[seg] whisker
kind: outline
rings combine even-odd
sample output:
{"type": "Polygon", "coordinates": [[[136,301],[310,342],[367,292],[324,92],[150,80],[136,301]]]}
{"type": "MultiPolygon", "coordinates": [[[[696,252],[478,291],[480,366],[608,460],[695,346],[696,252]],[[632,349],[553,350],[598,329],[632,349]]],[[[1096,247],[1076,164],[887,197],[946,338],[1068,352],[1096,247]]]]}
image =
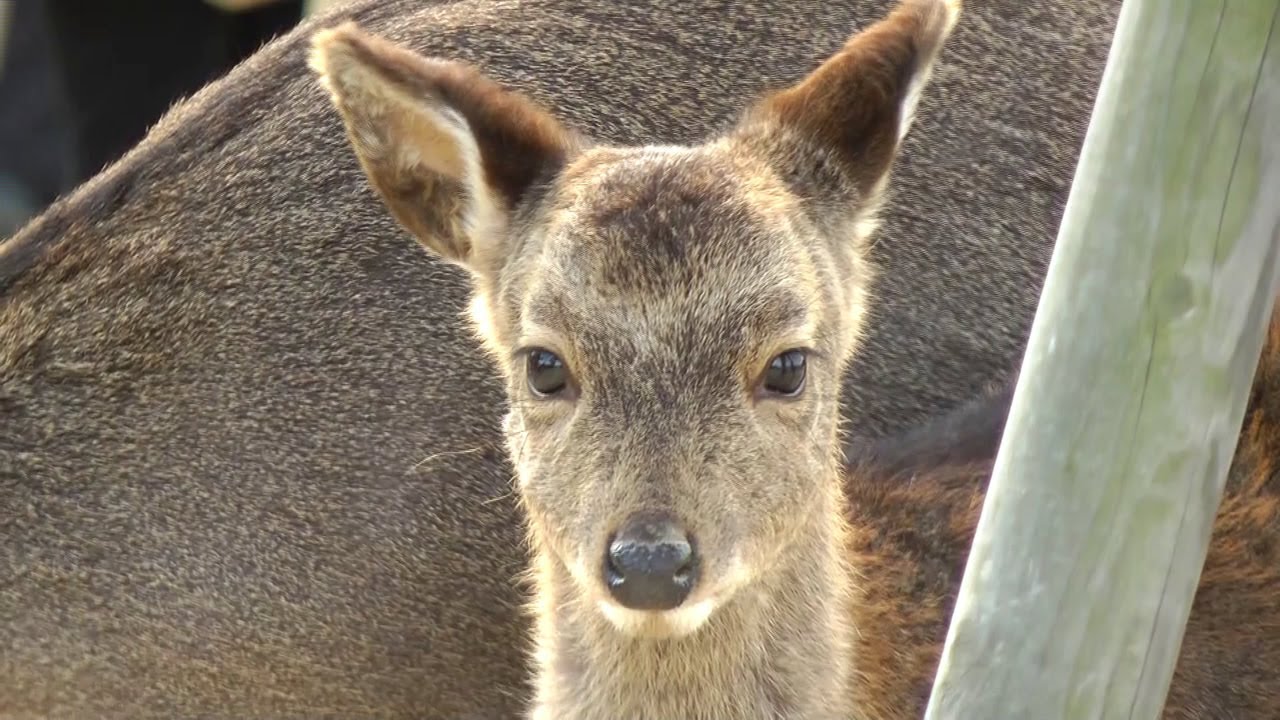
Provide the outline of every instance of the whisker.
{"type": "Polygon", "coordinates": [[[411,467],[411,471],[415,472],[419,470],[426,464],[443,457],[451,456],[472,454],[482,452],[484,448],[482,446],[464,450],[456,450],[442,451],[429,455],[416,463],[411,467]]]}

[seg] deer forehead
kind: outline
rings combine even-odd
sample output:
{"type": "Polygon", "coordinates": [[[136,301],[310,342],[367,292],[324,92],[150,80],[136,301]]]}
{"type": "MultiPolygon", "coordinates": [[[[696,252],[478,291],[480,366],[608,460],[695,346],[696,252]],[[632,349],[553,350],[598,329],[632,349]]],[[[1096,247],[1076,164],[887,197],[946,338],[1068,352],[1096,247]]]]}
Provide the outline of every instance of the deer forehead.
{"type": "Polygon", "coordinates": [[[656,145],[631,148],[600,147],[584,152],[563,171],[555,203],[558,221],[565,224],[609,224],[619,213],[629,220],[637,210],[652,210],[651,217],[659,222],[665,211],[696,206],[705,210],[703,215],[683,218],[697,223],[702,230],[714,230],[747,222],[783,229],[799,214],[800,203],[767,163],[733,142],[721,141],[693,147],[656,145]]]}
{"type": "Polygon", "coordinates": [[[751,302],[753,292],[736,292],[740,288],[787,286],[804,295],[816,281],[813,266],[823,248],[807,227],[790,192],[765,172],[752,173],[747,163],[711,148],[649,148],[592,153],[565,171],[566,179],[551,201],[552,210],[537,242],[537,271],[555,280],[554,285],[575,288],[585,297],[595,296],[606,302],[634,300],[661,302],[675,298],[751,302]]]}
{"type": "Polygon", "coordinates": [[[593,151],[569,168],[551,204],[553,209],[535,244],[537,260],[528,267],[533,280],[525,288],[521,316],[531,328],[594,339],[599,344],[680,352],[688,345],[738,353],[779,341],[806,342],[815,329],[823,295],[819,289],[819,246],[794,215],[795,202],[781,185],[743,160],[714,149],[663,148],[593,151]]]}

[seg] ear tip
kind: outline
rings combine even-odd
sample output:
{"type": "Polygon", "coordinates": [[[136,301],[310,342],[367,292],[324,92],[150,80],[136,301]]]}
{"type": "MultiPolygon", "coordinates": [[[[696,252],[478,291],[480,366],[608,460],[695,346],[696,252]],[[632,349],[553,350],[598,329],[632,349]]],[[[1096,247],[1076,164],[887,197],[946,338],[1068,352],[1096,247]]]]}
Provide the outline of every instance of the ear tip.
{"type": "Polygon", "coordinates": [[[923,23],[931,34],[947,35],[955,25],[963,11],[963,0],[903,0],[901,7],[909,12],[923,16],[923,23]]]}
{"type": "MultiPolygon", "coordinates": [[[[948,40],[958,21],[962,11],[963,0],[899,0],[893,11],[881,22],[885,28],[896,28],[892,33],[897,34],[905,31],[911,38],[915,46],[927,56],[932,58],[948,40]]],[[[854,42],[859,38],[856,34],[849,42],[854,42]]]]}
{"type": "Polygon", "coordinates": [[[943,9],[946,27],[949,31],[955,25],[963,11],[963,0],[942,0],[941,4],[943,9]]]}
{"type": "Polygon", "coordinates": [[[944,11],[949,14],[957,14],[962,10],[963,0],[900,0],[899,5],[905,7],[928,11],[933,10],[940,11],[944,11]]]}
{"type": "Polygon", "coordinates": [[[366,35],[354,21],[348,20],[338,25],[317,31],[312,35],[307,63],[312,69],[323,77],[332,75],[334,63],[350,57],[354,54],[357,45],[361,43],[366,35]]]}

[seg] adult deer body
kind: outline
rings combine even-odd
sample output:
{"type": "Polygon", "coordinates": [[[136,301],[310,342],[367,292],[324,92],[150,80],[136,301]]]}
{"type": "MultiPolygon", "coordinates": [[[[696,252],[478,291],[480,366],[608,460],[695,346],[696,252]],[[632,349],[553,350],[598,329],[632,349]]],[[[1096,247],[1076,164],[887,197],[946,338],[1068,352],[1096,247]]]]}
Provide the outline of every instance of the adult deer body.
{"type": "MultiPolygon", "coordinates": [[[[420,251],[384,213],[346,147],[339,124],[305,66],[307,35],[337,18],[320,18],[273,45],[169,114],[141,146],[0,247],[0,715],[16,717],[480,717],[511,716],[524,704],[527,625],[513,580],[526,563],[500,430],[502,387],[464,322],[466,278],[420,251]]],[[[1108,45],[1116,0],[1040,6],[1011,0],[971,9],[922,109],[871,259],[879,268],[878,306],[844,388],[851,430],[872,438],[934,413],[1015,366],[1108,45]]],[[[689,142],[729,123],[760,91],[793,83],[886,8],[883,2],[624,3],[403,2],[363,2],[346,11],[364,27],[432,55],[468,60],[600,139],[616,143],[689,142]]]]}

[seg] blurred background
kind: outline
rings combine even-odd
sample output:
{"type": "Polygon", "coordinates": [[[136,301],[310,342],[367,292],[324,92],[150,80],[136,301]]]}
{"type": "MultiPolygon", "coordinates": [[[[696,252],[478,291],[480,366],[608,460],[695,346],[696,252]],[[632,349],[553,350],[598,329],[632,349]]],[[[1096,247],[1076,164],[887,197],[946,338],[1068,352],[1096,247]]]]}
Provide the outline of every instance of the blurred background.
{"type": "Polygon", "coordinates": [[[0,241],[57,198],[114,161],[143,137],[148,129],[173,103],[218,77],[273,38],[288,31],[307,14],[318,12],[344,0],[0,0],[0,241]]]}

